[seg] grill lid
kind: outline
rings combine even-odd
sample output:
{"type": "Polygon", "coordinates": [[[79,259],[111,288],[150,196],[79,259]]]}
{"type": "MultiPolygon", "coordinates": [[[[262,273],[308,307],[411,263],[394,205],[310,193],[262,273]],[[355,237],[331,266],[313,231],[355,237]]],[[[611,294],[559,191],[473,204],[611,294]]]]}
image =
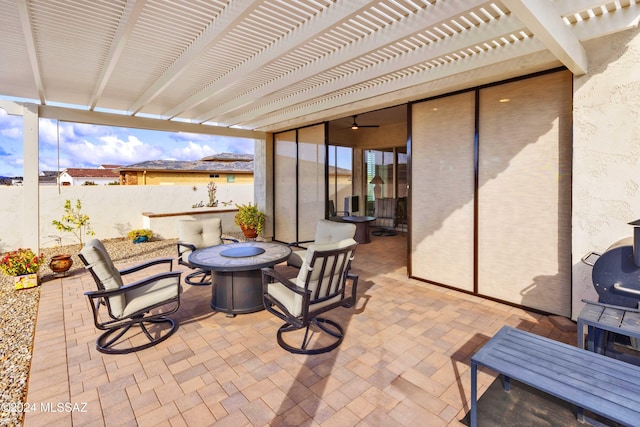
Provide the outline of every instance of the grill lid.
{"type": "Polygon", "coordinates": [[[640,219],[630,223],[634,228],[634,234],[632,238],[627,238],[619,241],[610,246],[597,260],[593,265],[592,278],[595,289],[599,296],[600,302],[633,308],[638,308],[640,300],[640,219]]]}

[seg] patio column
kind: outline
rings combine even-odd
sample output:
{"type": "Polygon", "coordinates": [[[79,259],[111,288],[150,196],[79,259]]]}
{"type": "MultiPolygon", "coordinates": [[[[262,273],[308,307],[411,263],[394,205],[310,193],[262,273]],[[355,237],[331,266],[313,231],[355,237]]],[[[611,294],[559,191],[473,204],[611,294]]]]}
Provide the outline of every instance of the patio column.
{"type": "Polygon", "coordinates": [[[23,115],[23,157],[24,161],[23,180],[24,226],[23,246],[30,248],[35,252],[39,252],[40,245],[39,232],[39,112],[38,105],[34,104],[25,104],[23,115]]]}

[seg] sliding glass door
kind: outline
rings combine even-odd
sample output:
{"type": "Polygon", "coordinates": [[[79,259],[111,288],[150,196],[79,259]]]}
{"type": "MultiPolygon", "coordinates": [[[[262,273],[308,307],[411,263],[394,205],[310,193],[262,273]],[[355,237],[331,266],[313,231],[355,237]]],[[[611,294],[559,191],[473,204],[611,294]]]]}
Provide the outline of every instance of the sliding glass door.
{"type": "Polygon", "coordinates": [[[353,192],[353,149],[349,147],[330,145],[328,149],[328,201],[331,201],[336,211],[340,211],[352,213],[359,211],[359,200],[352,198],[353,192]]]}
{"type": "Polygon", "coordinates": [[[274,239],[283,242],[309,241],[314,239],[317,220],[325,217],[325,166],[326,160],[324,138],[324,125],[314,126],[276,134],[274,140],[274,239]]]}

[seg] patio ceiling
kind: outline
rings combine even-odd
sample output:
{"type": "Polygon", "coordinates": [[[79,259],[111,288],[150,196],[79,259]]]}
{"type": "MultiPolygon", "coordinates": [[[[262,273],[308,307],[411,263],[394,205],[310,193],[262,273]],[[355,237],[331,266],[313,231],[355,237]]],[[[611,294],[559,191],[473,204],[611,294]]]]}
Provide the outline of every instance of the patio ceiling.
{"type": "Polygon", "coordinates": [[[81,109],[265,131],[275,131],[315,122],[343,117],[461,88],[563,65],[577,75],[588,73],[586,55],[581,42],[636,26],[640,12],[639,0],[375,0],[0,0],[0,95],[34,100],[40,104],[73,106],[81,109]]]}

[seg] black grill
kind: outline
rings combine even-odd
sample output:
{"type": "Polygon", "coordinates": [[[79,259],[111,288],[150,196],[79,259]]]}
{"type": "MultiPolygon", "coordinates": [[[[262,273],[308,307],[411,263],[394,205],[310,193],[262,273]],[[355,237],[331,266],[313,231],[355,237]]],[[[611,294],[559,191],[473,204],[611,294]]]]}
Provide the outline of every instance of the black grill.
{"type": "Polygon", "coordinates": [[[630,223],[633,227],[633,237],[623,239],[613,244],[602,254],[592,252],[583,258],[584,262],[593,266],[592,275],[593,285],[599,296],[599,302],[603,303],[632,308],[638,308],[640,300],[640,219],[630,223]],[[593,255],[597,256],[595,263],[589,262],[593,255]]]}

